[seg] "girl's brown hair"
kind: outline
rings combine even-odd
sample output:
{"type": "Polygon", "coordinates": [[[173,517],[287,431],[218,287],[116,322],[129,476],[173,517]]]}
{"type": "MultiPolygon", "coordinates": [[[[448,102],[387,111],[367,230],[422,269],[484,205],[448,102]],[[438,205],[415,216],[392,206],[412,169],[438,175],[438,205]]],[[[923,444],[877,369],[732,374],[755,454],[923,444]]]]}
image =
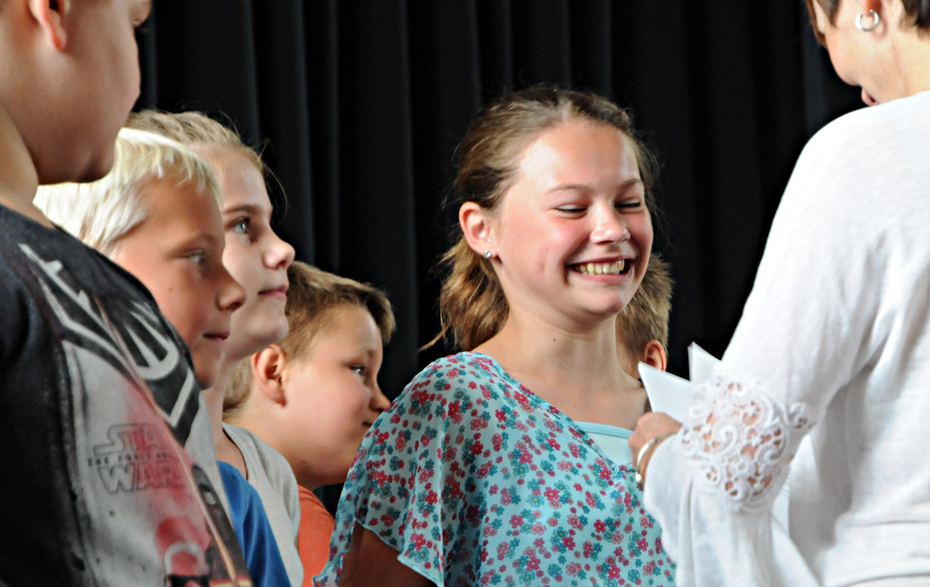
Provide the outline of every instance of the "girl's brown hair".
{"type": "MultiPolygon", "coordinates": [[[[656,161],[634,130],[630,114],[610,101],[597,95],[547,86],[536,86],[528,89],[507,94],[484,107],[469,127],[457,151],[458,172],[452,188],[459,204],[472,201],[492,213],[497,210],[504,194],[514,181],[524,152],[541,133],[571,120],[582,120],[614,127],[628,138],[636,154],[647,196],[647,205],[652,208],[652,189],[657,169],[656,161]]],[[[450,334],[456,346],[469,351],[496,335],[508,317],[509,308],[499,281],[489,260],[476,253],[468,245],[459,226],[457,243],[441,258],[440,265],[448,270],[440,295],[441,332],[430,344],[450,334]]]]}

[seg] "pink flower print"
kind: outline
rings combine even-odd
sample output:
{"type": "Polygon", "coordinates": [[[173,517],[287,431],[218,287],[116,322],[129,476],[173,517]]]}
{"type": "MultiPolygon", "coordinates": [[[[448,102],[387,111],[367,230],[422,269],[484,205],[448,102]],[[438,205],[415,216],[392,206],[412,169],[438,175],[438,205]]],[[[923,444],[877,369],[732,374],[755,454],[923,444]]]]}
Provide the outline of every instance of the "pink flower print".
{"type": "Polygon", "coordinates": [[[606,531],[606,525],[603,520],[596,520],[594,526],[595,524],[595,529],[597,533],[602,533],[606,531]]]}
{"type": "Polygon", "coordinates": [[[463,418],[461,411],[461,405],[459,401],[453,401],[448,407],[447,416],[452,422],[456,424],[460,424],[463,418]]]}
{"type": "Polygon", "coordinates": [[[539,558],[535,556],[532,556],[528,558],[526,566],[527,570],[534,571],[539,570],[540,562],[539,558]]]}
{"type": "Polygon", "coordinates": [[[548,501],[550,506],[554,508],[559,508],[561,505],[559,501],[560,497],[560,493],[558,489],[551,487],[545,489],[544,495],[548,501]]]}
{"type": "MultiPolygon", "coordinates": [[[[505,560],[510,550],[510,545],[506,542],[501,542],[497,547],[497,556],[498,560],[505,560]]],[[[500,571],[503,572],[507,568],[502,566],[500,571]]]]}
{"type": "Polygon", "coordinates": [[[513,529],[522,526],[524,520],[523,516],[518,514],[511,515],[510,523],[513,529]]]}
{"type": "Polygon", "coordinates": [[[488,428],[488,421],[483,418],[479,417],[475,417],[470,423],[471,430],[476,431],[488,428]]]}
{"type": "Polygon", "coordinates": [[[479,441],[477,439],[471,447],[470,452],[474,455],[481,455],[484,450],[484,445],[479,441]]]}
{"type": "Polygon", "coordinates": [[[510,491],[507,489],[503,489],[501,493],[501,504],[505,506],[510,505],[512,501],[510,491]]]}
{"type": "Polygon", "coordinates": [[[419,533],[416,533],[411,536],[411,542],[413,546],[416,550],[420,550],[422,548],[426,545],[427,541],[424,535],[419,533]]]}

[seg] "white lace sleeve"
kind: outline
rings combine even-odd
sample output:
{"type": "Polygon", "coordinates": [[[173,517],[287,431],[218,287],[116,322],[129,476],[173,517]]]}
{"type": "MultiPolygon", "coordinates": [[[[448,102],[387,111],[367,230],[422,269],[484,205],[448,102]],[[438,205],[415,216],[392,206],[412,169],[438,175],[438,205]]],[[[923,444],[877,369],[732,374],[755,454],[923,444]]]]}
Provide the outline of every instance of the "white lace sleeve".
{"type": "Polygon", "coordinates": [[[689,420],[683,428],[681,436],[682,454],[699,469],[698,483],[722,496],[732,511],[762,511],[771,504],[788,474],[789,465],[801,440],[815,423],[810,407],[803,403],[786,404],[765,391],[761,383],[727,375],[718,367],[710,381],[695,389],[695,397],[689,409],[689,420]]]}

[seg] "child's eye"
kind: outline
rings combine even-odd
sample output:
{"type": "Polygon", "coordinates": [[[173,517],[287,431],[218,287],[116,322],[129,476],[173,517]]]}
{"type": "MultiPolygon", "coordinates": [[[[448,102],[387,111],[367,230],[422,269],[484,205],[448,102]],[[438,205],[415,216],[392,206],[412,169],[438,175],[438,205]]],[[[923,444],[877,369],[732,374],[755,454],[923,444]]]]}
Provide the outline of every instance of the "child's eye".
{"type": "Polygon", "coordinates": [[[639,208],[642,204],[641,200],[637,199],[638,200],[633,200],[621,202],[616,203],[616,208],[621,209],[634,209],[639,208]]]}
{"type": "Polygon", "coordinates": [[[231,226],[230,224],[229,230],[235,233],[240,234],[247,234],[249,229],[250,222],[248,218],[242,218],[235,221],[231,226]]]}
{"type": "Polygon", "coordinates": [[[203,265],[206,260],[206,256],[205,252],[201,251],[195,251],[187,255],[189,259],[198,265],[203,265]]]}
{"type": "Polygon", "coordinates": [[[569,205],[561,206],[557,208],[558,211],[563,213],[576,214],[584,212],[585,208],[581,206],[569,205]]]}
{"type": "Polygon", "coordinates": [[[354,365],[350,368],[354,371],[360,376],[364,376],[366,369],[364,365],[354,365]]]}

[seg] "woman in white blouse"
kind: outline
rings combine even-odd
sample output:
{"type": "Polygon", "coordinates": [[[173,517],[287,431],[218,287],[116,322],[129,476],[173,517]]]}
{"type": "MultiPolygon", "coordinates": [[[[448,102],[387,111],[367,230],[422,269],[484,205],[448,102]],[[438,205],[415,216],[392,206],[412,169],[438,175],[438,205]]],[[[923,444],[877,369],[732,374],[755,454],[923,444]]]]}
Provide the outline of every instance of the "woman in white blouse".
{"type": "Polygon", "coordinates": [[[863,101],[872,106],[837,119],[814,136],[803,151],[779,207],[753,289],[736,332],[712,380],[697,389],[685,426],[660,413],[643,415],[629,443],[644,481],[646,505],[662,525],[664,546],[678,565],[677,585],[930,585],[930,90],[930,3],[926,0],[807,0],[818,35],[842,80],[862,87],[863,101]],[[771,517],[771,506],[791,467],[790,536],[771,517]]]}

